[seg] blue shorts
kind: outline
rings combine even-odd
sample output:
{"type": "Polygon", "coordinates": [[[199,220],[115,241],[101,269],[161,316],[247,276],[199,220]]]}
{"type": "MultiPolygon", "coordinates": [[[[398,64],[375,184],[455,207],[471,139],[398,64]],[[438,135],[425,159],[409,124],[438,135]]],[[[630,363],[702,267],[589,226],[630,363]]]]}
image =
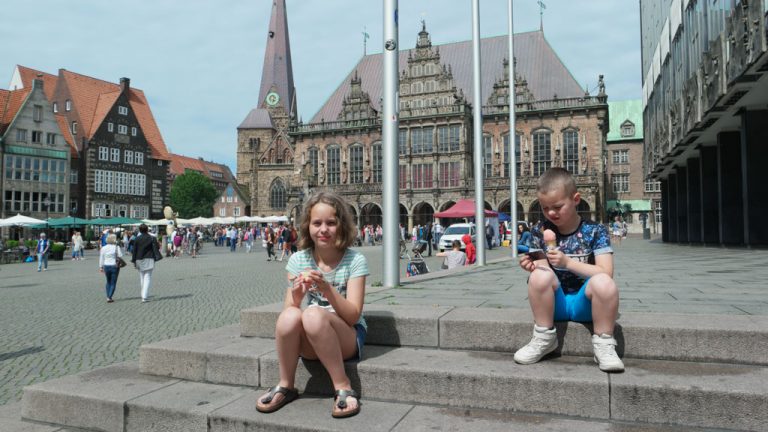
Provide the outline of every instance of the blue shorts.
{"type": "Polygon", "coordinates": [[[346,360],[354,360],[358,361],[362,360],[362,355],[364,343],[367,335],[367,331],[363,325],[359,324],[355,324],[356,336],[357,347],[358,349],[356,355],[346,360]]]}
{"type": "Polygon", "coordinates": [[[586,296],[585,291],[589,279],[587,279],[578,291],[570,294],[565,294],[559,285],[556,291],[555,296],[554,321],[592,322],[591,302],[586,296]]]}

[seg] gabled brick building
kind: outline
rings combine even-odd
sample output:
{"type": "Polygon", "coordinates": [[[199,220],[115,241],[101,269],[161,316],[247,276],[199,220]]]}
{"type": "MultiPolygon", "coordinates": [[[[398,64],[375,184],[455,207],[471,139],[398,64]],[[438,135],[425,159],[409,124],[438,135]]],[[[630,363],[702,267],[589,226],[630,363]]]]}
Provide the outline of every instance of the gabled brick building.
{"type": "Polygon", "coordinates": [[[41,75],[34,78],[28,87],[10,90],[0,90],[0,176],[0,193],[3,203],[0,213],[0,219],[20,213],[39,219],[50,217],[63,217],[69,213],[69,204],[70,148],[65,138],[67,134],[66,125],[61,117],[54,115],[45,93],[45,81],[41,75]]]}
{"type": "Polygon", "coordinates": [[[116,84],[61,69],[56,76],[18,65],[11,80],[11,88],[29,88],[35,76],[40,75],[51,85],[46,85],[46,94],[53,113],[58,116],[68,132],[65,136],[72,149],[70,185],[70,213],[85,218],[120,216],[139,218],[161,218],[163,207],[168,202],[169,186],[168,181],[169,155],[144,93],[131,87],[129,78],[123,78],[116,84]]]}
{"type": "Polygon", "coordinates": [[[231,217],[237,217],[250,215],[250,199],[247,187],[237,183],[236,179],[227,165],[206,161],[201,158],[193,158],[176,154],[170,154],[171,160],[169,174],[169,181],[171,188],[176,177],[189,171],[195,171],[209,178],[219,195],[212,209],[212,216],[231,217]]]}

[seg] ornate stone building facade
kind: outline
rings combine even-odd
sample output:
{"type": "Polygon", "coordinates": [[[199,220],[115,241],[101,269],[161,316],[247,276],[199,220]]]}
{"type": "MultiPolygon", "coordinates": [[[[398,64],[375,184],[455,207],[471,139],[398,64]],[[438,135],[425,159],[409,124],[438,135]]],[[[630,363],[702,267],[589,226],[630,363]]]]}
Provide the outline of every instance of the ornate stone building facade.
{"type": "Polygon", "coordinates": [[[768,160],[768,108],[768,2],[761,0],[752,1],[692,0],[662,2],[640,0],[641,26],[644,135],[644,169],[648,178],[661,182],[663,241],[690,244],[747,245],[768,245],[768,226],[763,221],[768,207],[768,190],[764,186],[762,173],[768,160]]]}
{"type": "MultiPolygon", "coordinates": [[[[251,184],[253,215],[289,214],[298,216],[304,198],[315,189],[335,190],[347,200],[359,223],[381,223],[382,144],[381,139],[381,53],[364,56],[308,124],[297,120],[291,73],[281,78],[273,72],[281,59],[290,65],[290,50],[275,56],[275,46],[288,47],[287,20],[274,14],[285,13],[284,3],[278,0],[273,6],[259,108],[253,109],[238,129],[238,178],[251,184]],[[274,38],[286,38],[282,44],[274,38]]],[[[474,196],[471,87],[471,41],[434,46],[423,23],[414,49],[400,51],[400,115],[398,140],[401,221],[407,226],[431,222],[433,213],[450,208],[457,200],[474,196]]],[[[604,155],[608,121],[607,95],[601,78],[598,95],[592,96],[579,86],[539,31],[514,35],[517,61],[515,83],[517,114],[515,135],[519,192],[516,207],[519,220],[536,220],[542,218],[535,193],[536,178],[550,166],[563,166],[575,174],[583,199],[580,211],[587,218],[602,220],[604,213],[604,155]]],[[[483,61],[483,145],[486,208],[506,212],[511,211],[509,167],[509,90],[506,36],[482,39],[483,61]]]]}

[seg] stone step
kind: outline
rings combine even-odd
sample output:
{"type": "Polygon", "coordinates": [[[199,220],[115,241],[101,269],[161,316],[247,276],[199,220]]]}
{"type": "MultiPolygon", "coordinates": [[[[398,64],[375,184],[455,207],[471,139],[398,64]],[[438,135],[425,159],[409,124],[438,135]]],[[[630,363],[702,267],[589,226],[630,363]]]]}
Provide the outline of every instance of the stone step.
{"type": "MultiPolygon", "coordinates": [[[[510,353],[450,350],[430,348],[373,346],[365,346],[364,360],[358,363],[348,362],[345,367],[354,387],[362,392],[363,398],[466,408],[485,408],[506,411],[519,411],[647,423],[659,422],[700,427],[731,428],[747,430],[768,430],[768,368],[760,366],[626,359],[627,371],[621,374],[607,374],[600,371],[590,357],[558,356],[530,366],[516,365],[510,353]]],[[[232,384],[258,383],[262,388],[278,383],[279,373],[277,356],[271,339],[238,337],[237,328],[230,327],[142,346],[140,350],[141,373],[206,382],[232,384]]],[[[296,382],[297,388],[312,394],[330,394],[332,388],[324,368],[316,361],[300,362],[296,382]]]]}
{"type": "MultiPolygon", "coordinates": [[[[716,362],[743,364],[768,365],[768,316],[738,316],[635,313],[621,313],[615,331],[620,356],[629,358],[716,362]]],[[[513,352],[530,341],[532,330],[532,315],[528,309],[465,308],[441,306],[394,306],[366,304],[364,314],[369,327],[366,344],[396,346],[413,346],[482,351],[513,352]]],[[[241,336],[272,338],[277,317],[283,304],[272,304],[241,310],[241,336]]],[[[562,355],[592,356],[590,324],[558,322],[557,326],[562,355]]]]}
{"type": "Polygon", "coordinates": [[[278,430],[285,431],[397,431],[432,430],[466,432],[523,431],[540,432],[558,430],[640,432],[665,431],[696,432],[705,429],[663,425],[655,425],[593,419],[589,420],[550,415],[546,416],[494,410],[439,407],[363,399],[361,414],[341,421],[330,416],[332,403],[331,398],[305,395],[277,412],[270,414],[261,414],[254,410],[255,400],[262,391],[250,388],[201,383],[141,375],[135,363],[124,363],[31,386],[25,389],[20,416],[16,410],[16,418],[11,418],[5,410],[9,422],[3,423],[4,417],[0,417],[3,432],[77,430],[116,432],[153,432],[157,431],[210,432],[278,430]],[[30,421],[49,423],[44,426],[30,421]]]}

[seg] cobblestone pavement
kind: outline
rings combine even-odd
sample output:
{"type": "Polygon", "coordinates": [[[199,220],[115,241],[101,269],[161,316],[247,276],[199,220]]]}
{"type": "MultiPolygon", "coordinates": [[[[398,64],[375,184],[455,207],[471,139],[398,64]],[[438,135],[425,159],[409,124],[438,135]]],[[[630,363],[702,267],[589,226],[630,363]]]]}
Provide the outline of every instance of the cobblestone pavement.
{"type": "MultiPolygon", "coordinates": [[[[266,262],[266,254],[259,245],[250,255],[244,252],[230,253],[227,248],[218,248],[207,243],[200,258],[163,259],[153,275],[152,302],[140,304],[138,274],[131,266],[123,269],[118,281],[114,304],[106,304],[103,275],[98,272],[97,251],[87,251],[86,261],[50,261],[48,272],[36,273],[36,263],[0,265],[0,405],[20,399],[22,389],[25,385],[137,358],[139,345],[239,322],[239,311],[246,307],[282,301],[285,287],[285,262],[266,262]]],[[[368,259],[371,273],[367,284],[380,285],[383,264],[381,247],[359,247],[368,259]]],[[[489,260],[508,254],[510,249],[495,249],[487,253],[489,260]]],[[[441,258],[426,258],[430,268],[438,269],[441,258]]],[[[406,280],[404,273],[405,260],[401,260],[402,280],[406,280]]]]}
{"type": "MultiPolygon", "coordinates": [[[[768,249],[754,249],[710,247],[665,244],[657,240],[649,241],[630,237],[619,245],[614,245],[615,268],[614,277],[619,287],[620,297],[620,312],[636,312],[735,315],[768,315],[768,249]]],[[[489,265],[480,269],[460,270],[446,279],[445,272],[411,278],[402,288],[384,289],[369,293],[366,297],[367,303],[404,304],[428,304],[452,306],[528,308],[526,279],[528,274],[508,258],[493,261],[489,258],[489,265]]]]}
{"type": "MultiPolygon", "coordinates": [[[[137,358],[139,345],[238,322],[241,308],[282,301],[285,284],[284,263],[265,262],[266,254],[259,246],[252,255],[240,251],[233,254],[207,244],[200,259],[165,259],[159,263],[153,282],[153,302],[140,304],[137,273],[131,268],[124,269],[118,281],[114,304],[106,304],[104,294],[104,278],[98,271],[94,250],[85,262],[50,262],[49,271],[37,274],[35,264],[0,265],[0,405],[20,399],[22,388],[29,384],[137,358]]],[[[615,278],[620,288],[621,302],[620,311],[733,315],[768,315],[768,250],[671,245],[631,238],[615,248],[615,278]]],[[[405,259],[400,261],[403,274],[400,288],[379,288],[383,264],[381,247],[359,247],[368,259],[371,272],[366,303],[527,308],[526,275],[509,256],[511,251],[506,248],[487,251],[488,266],[448,272],[438,270],[441,259],[434,257],[425,259],[432,273],[414,278],[404,276],[405,259]]]]}

